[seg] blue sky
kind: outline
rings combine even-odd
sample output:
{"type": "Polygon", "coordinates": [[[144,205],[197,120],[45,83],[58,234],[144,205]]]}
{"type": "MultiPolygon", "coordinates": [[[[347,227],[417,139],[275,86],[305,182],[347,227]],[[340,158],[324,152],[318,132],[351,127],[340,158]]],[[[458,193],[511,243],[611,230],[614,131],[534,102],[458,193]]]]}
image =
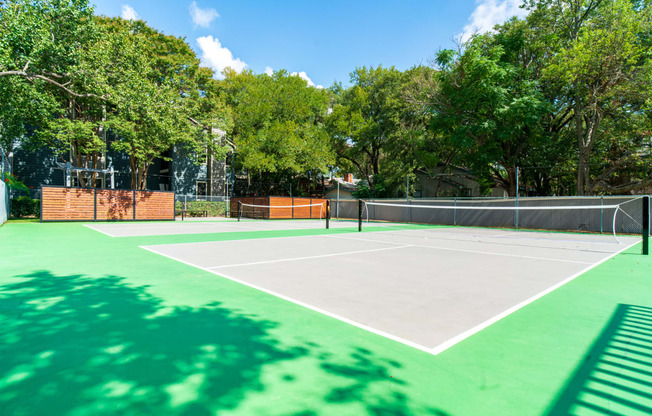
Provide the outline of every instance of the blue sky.
{"type": "Polygon", "coordinates": [[[349,84],[349,73],[360,66],[393,66],[403,70],[419,64],[427,64],[438,49],[456,47],[453,39],[459,36],[466,38],[476,31],[485,31],[516,14],[523,15],[525,11],[518,9],[521,0],[335,0],[328,1],[308,0],[245,0],[227,1],[205,0],[121,0],[93,0],[97,14],[142,19],[152,27],[167,34],[184,37],[202,60],[203,64],[219,72],[227,65],[239,70],[247,67],[258,73],[272,70],[285,69],[302,77],[311,85],[328,87],[335,81],[349,84]]]}

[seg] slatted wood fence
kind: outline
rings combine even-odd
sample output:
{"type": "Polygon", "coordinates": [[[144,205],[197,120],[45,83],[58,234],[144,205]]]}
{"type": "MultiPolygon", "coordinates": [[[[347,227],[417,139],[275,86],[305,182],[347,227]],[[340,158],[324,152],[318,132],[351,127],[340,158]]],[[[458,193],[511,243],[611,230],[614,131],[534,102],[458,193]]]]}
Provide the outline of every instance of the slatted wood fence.
{"type": "Polygon", "coordinates": [[[239,197],[231,198],[230,203],[230,207],[231,217],[238,217],[239,203],[255,205],[262,205],[267,207],[243,207],[243,216],[250,218],[273,219],[314,219],[325,218],[326,214],[326,203],[327,199],[321,198],[285,197],[270,196],[268,197],[239,197]],[[307,207],[303,207],[300,205],[312,205],[314,204],[323,204],[323,208],[319,206],[307,207]],[[276,205],[283,208],[274,208],[276,205]]]}
{"type": "Polygon", "coordinates": [[[42,186],[41,191],[41,221],[45,222],[52,221],[125,221],[148,220],[174,220],[175,209],[174,204],[175,199],[174,192],[154,191],[124,190],[85,188],[76,188],[53,186],[42,186]]]}

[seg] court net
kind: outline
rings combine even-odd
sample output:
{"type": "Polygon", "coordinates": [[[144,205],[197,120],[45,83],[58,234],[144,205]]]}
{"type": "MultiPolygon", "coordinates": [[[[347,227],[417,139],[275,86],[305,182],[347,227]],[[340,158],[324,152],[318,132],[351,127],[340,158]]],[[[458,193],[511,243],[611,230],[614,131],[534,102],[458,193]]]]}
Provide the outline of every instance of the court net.
{"type": "Polygon", "coordinates": [[[329,228],[330,212],[330,204],[328,200],[321,203],[293,205],[268,205],[250,204],[239,202],[238,207],[238,221],[244,220],[301,220],[305,222],[309,222],[318,223],[321,227],[329,228]]]}
{"type": "Polygon", "coordinates": [[[642,197],[622,199],[606,204],[600,200],[589,202],[578,198],[574,204],[568,204],[568,199],[558,201],[554,199],[525,201],[517,205],[514,200],[462,200],[410,201],[410,204],[381,201],[360,201],[359,216],[360,227],[371,226],[400,227],[405,224],[427,224],[449,226],[481,227],[574,232],[605,234],[611,235],[618,242],[618,234],[641,234],[647,219],[649,225],[649,211],[644,213],[642,197]]]}

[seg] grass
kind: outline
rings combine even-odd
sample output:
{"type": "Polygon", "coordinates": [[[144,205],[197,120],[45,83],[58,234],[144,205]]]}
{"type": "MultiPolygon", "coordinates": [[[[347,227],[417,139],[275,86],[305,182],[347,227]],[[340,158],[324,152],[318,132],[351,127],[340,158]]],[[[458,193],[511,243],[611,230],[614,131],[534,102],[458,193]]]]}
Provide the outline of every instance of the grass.
{"type": "Polygon", "coordinates": [[[652,296],[652,258],[638,255],[638,245],[439,355],[432,356],[244,286],[138,248],[142,245],[348,232],[340,229],[111,238],[76,223],[8,222],[0,230],[0,369],[0,413],[8,416],[49,414],[64,415],[281,415],[500,416],[618,414],[631,416],[650,414],[652,347],[650,300],[652,296]]]}
{"type": "Polygon", "coordinates": [[[38,218],[11,218],[9,219],[8,219],[7,223],[36,223],[40,222],[40,219],[38,218]]]}

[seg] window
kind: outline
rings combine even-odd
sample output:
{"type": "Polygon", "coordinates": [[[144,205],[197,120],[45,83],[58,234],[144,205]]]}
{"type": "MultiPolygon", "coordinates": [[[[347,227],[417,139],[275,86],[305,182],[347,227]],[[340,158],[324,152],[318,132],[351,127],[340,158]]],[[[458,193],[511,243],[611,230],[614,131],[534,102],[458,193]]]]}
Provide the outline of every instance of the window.
{"type": "Polygon", "coordinates": [[[199,151],[197,154],[197,160],[200,165],[207,165],[208,157],[208,151],[207,147],[204,147],[203,150],[199,151]]]}
{"type": "Polygon", "coordinates": [[[196,195],[201,195],[206,196],[207,194],[207,182],[205,181],[196,181],[196,195]]]}

